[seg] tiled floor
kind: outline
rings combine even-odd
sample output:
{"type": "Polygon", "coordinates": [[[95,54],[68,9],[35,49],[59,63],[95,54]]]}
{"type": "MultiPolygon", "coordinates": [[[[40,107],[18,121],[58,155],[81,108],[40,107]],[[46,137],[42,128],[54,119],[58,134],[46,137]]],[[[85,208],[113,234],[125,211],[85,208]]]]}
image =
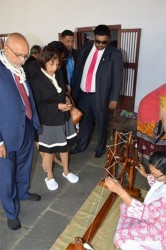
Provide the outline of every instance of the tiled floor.
{"type": "MultiPolygon", "coordinates": [[[[20,212],[19,217],[23,227],[17,231],[10,231],[6,225],[6,219],[1,206],[0,207],[0,250],[48,250],[52,246],[54,242],[63,231],[66,226],[100,180],[104,175],[104,167],[106,163],[106,155],[98,159],[94,157],[94,152],[96,141],[96,133],[94,133],[91,143],[85,152],[70,156],[70,170],[81,178],[77,184],[70,184],[62,175],[62,168],[55,164],[54,169],[54,175],[59,185],[58,191],[48,191],[44,182],[45,174],[41,166],[41,159],[37,150],[35,150],[34,155],[33,169],[31,183],[31,191],[39,193],[42,197],[42,200],[38,202],[27,201],[21,202],[20,212]]],[[[120,121],[123,125],[122,128],[126,127],[128,129],[135,127],[135,122],[131,124],[131,120],[124,120],[125,118],[117,122],[116,124],[116,118],[112,125],[113,128],[120,128],[120,121]]],[[[143,188],[147,188],[146,182],[144,180],[138,173],[136,179],[136,186],[143,188]]],[[[112,134],[109,130],[108,142],[109,144],[112,134]]]]}

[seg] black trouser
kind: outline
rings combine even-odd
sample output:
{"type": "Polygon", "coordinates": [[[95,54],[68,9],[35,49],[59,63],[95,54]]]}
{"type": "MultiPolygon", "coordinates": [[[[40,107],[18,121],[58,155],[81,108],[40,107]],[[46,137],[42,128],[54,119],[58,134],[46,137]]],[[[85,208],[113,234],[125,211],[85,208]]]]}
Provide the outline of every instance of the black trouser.
{"type": "Polygon", "coordinates": [[[96,100],[95,93],[89,93],[81,92],[78,104],[79,109],[82,110],[84,115],[82,119],[79,124],[79,142],[78,146],[81,151],[85,150],[89,143],[91,138],[94,122],[94,120],[97,127],[98,136],[96,149],[96,153],[105,153],[106,148],[107,132],[108,111],[109,109],[108,110],[107,108],[105,112],[98,112],[96,108],[96,100]]]}

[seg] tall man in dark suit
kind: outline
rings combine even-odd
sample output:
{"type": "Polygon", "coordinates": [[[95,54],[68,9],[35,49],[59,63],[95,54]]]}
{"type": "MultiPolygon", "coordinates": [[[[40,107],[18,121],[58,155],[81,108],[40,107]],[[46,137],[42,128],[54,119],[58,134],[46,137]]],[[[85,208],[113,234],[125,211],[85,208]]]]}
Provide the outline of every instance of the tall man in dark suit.
{"type": "Polygon", "coordinates": [[[109,109],[115,109],[117,105],[118,98],[119,98],[123,75],[123,60],[121,51],[110,45],[109,40],[110,36],[110,32],[109,28],[105,25],[100,25],[95,28],[94,33],[94,42],[87,43],[81,50],[78,57],[77,62],[75,69],[73,89],[73,97],[78,104],[78,108],[82,110],[84,114],[83,118],[79,124],[79,142],[77,146],[71,150],[71,153],[75,153],[84,151],[88,145],[91,136],[94,120],[98,130],[98,138],[95,157],[101,157],[105,153],[106,147],[107,133],[107,129],[108,113],[109,109]]]}
{"type": "Polygon", "coordinates": [[[30,185],[30,179],[32,162],[34,139],[34,126],[38,132],[40,130],[40,126],[31,90],[26,80],[24,71],[22,67],[24,60],[28,57],[29,47],[28,43],[24,36],[18,33],[13,33],[8,36],[4,46],[4,50],[0,52],[0,128],[0,193],[1,201],[7,217],[7,224],[10,229],[15,230],[22,228],[18,217],[19,209],[19,200],[30,200],[37,201],[42,198],[37,194],[28,192],[30,185]]]}

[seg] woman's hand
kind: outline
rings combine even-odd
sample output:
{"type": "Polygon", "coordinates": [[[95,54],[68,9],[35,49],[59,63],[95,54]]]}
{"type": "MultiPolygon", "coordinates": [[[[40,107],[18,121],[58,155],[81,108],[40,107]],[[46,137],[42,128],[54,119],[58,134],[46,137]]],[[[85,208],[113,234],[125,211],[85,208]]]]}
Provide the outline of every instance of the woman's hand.
{"type": "Polygon", "coordinates": [[[147,174],[143,165],[141,163],[139,166],[135,166],[135,167],[139,172],[141,175],[147,178],[148,174],[147,174]]]}
{"type": "Polygon", "coordinates": [[[65,111],[69,111],[72,107],[72,105],[70,104],[59,103],[58,105],[58,109],[64,112],[65,111]]]}
{"type": "Polygon", "coordinates": [[[132,198],[121,185],[119,182],[110,177],[106,177],[105,182],[105,183],[109,190],[119,195],[124,202],[129,206],[131,205],[132,198]]]}
{"type": "Polygon", "coordinates": [[[110,177],[106,177],[105,182],[105,183],[109,190],[113,192],[118,194],[118,196],[121,192],[123,188],[122,187],[120,183],[114,179],[110,177]]]}

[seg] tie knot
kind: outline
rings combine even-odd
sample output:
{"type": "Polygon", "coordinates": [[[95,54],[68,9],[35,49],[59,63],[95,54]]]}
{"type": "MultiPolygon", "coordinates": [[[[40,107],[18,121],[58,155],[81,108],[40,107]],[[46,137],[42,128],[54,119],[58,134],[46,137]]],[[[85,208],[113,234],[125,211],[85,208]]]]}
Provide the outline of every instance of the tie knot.
{"type": "Polygon", "coordinates": [[[67,61],[72,61],[73,59],[72,55],[70,54],[67,59],[67,61]]]}

